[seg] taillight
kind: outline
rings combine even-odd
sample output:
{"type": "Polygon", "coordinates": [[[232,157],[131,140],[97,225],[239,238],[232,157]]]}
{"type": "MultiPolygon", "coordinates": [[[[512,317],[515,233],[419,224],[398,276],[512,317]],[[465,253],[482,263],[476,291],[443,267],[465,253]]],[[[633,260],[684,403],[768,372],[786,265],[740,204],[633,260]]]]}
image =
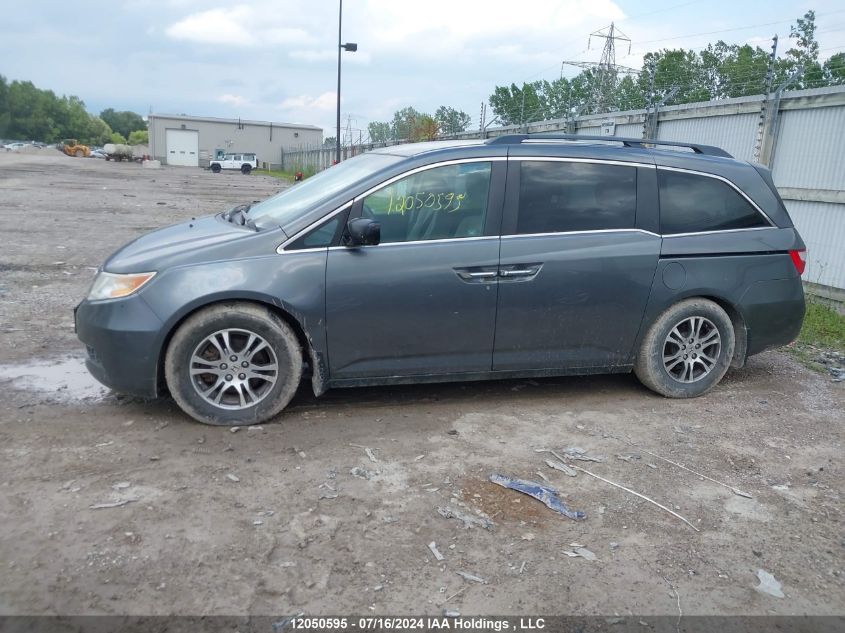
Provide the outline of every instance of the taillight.
{"type": "Polygon", "coordinates": [[[806,249],[799,249],[797,250],[790,250],[789,253],[791,260],[800,276],[802,275],[805,269],[806,265],[806,249]]]}

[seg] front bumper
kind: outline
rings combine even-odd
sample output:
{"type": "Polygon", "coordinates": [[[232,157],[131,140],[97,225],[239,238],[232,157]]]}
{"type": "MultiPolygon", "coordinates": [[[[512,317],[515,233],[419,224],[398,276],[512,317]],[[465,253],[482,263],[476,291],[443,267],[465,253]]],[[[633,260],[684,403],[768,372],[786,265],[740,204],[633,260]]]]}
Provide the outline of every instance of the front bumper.
{"type": "Polygon", "coordinates": [[[142,397],[156,397],[158,393],[158,363],[163,338],[162,323],[140,296],[131,296],[123,299],[92,302],[84,300],[74,309],[74,319],[77,336],[86,347],[88,354],[86,365],[91,374],[99,381],[115,391],[142,397]]]}

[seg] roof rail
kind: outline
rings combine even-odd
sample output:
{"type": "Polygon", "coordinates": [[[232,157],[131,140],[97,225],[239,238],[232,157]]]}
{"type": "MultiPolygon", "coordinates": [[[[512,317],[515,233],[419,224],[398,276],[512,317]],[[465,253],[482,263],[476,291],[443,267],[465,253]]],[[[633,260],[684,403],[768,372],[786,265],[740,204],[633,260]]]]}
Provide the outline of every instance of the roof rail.
{"type": "Polygon", "coordinates": [[[648,148],[649,145],[688,148],[698,154],[734,158],[729,153],[718,147],[703,144],[656,140],[657,139],[638,139],[608,136],[583,135],[554,133],[539,133],[535,134],[511,134],[494,137],[487,140],[486,144],[520,144],[527,140],[599,141],[620,143],[627,147],[648,148]]]}

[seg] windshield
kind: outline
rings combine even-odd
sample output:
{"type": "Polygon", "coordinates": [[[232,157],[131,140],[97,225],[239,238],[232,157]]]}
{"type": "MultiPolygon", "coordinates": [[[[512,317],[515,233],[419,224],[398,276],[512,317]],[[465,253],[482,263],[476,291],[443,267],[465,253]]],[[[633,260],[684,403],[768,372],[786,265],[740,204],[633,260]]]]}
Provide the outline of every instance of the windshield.
{"type": "Polygon", "coordinates": [[[327,200],[353,184],[384,168],[401,160],[401,157],[381,154],[366,153],[342,162],[323,171],[310,178],[292,186],[273,197],[252,206],[248,215],[260,228],[275,224],[284,227],[293,220],[312,209],[319,203],[327,200]]]}

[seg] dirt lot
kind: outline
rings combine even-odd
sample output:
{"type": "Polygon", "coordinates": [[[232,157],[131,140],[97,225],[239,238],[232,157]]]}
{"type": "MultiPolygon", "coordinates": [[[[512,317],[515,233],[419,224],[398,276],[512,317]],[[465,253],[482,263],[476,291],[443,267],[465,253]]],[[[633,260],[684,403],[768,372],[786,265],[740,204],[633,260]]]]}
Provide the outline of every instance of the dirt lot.
{"type": "Polygon", "coordinates": [[[148,402],[102,393],[80,368],[82,351],[72,331],[72,307],[86,293],[94,268],[124,242],[149,229],[269,195],[282,186],[272,178],[174,168],[149,170],[133,165],[67,158],[45,149],[42,156],[0,155],[0,447],[0,614],[285,614],[290,613],[441,614],[446,607],[467,614],[600,614],[605,616],[703,614],[845,614],[845,543],[842,464],[845,385],[805,369],[781,351],[761,354],[702,399],[667,401],[643,389],[631,375],[333,391],[316,400],[304,388],[277,423],[234,433],[193,423],[168,400],[148,402]],[[556,515],[534,500],[486,481],[491,471],[540,481],[540,470],[587,519],[578,522],[556,515]],[[648,496],[687,518],[699,532],[656,506],[582,472],[573,478],[547,467],[537,448],[580,447],[604,462],[570,462],[648,496]],[[493,529],[465,529],[460,521],[441,517],[436,508],[447,505],[492,516],[493,529]],[[783,586],[783,599],[756,591],[758,569],[772,573],[783,586]],[[652,452],[754,495],[751,500],[654,457],[652,452]],[[577,542],[596,554],[596,561],[564,554],[577,542]],[[129,499],[128,505],[98,510],[93,505],[129,499]],[[370,471],[370,480],[350,475],[354,466],[370,471]],[[445,559],[439,563],[427,546],[433,541],[445,559]],[[473,573],[486,583],[467,581],[455,572],[473,573]]]}

